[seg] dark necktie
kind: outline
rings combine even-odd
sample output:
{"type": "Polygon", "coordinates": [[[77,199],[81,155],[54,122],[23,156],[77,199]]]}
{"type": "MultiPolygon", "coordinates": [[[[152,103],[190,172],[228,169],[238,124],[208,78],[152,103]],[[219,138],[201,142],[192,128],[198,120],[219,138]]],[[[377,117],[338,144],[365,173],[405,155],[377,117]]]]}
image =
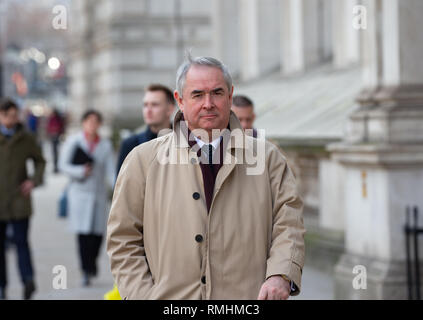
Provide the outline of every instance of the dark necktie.
{"type": "Polygon", "coordinates": [[[203,153],[204,159],[207,159],[207,162],[212,173],[213,173],[214,169],[213,166],[213,155],[214,147],[211,145],[213,144],[204,144],[202,148],[201,148],[203,153]]]}
{"type": "Polygon", "coordinates": [[[212,144],[204,144],[201,149],[202,149],[202,152],[204,161],[208,161],[205,163],[212,164],[214,147],[213,148],[212,144]]]}

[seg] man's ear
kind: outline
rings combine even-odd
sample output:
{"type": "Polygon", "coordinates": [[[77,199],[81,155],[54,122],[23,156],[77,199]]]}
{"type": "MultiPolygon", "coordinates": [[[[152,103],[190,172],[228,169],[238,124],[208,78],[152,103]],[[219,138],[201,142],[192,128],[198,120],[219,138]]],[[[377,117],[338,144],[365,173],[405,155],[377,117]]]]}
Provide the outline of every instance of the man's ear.
{"type": "Polygon", "coordinates": [[[184,111],[183,109],[183,105],[182,98],[179,94],[177,90],[175,90],[174,93],[174,97],[179,107],[182,112],[184,111]]]}

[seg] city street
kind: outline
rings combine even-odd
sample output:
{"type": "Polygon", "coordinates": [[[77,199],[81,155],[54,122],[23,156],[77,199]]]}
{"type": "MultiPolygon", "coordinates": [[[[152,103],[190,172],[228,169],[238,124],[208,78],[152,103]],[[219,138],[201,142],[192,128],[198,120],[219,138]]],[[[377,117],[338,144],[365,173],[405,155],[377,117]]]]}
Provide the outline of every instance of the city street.
{"type": "MultiPolygon", "coordinates": [[[[34,214],[31,221],[30,235],[37,289],[33,299],[103,299],[103,295],[114,286],[110,269],[104,240],[101,249],[101,254],[98,261],[99,273],[98,277],[94,279],[90,287],[86,288],[81,285],[81,275],[78,261],[76,236],[67,229],[67,220],[57,216],[58,200],[68,180],[65,176],[60,174],[56,175],[52,173],[51,153],[49,144],[44,144],[44,155],[48,162],[45,177],[45,184],[33,191],[33,198],[34,214]],[[65,266],[67,273],[67,289],[53,289],[53,278],[58,275],[53,272],[53,268],[58,265],[65,266]]],[[[330,276],[305,265],[303,272],[302,295],[289,299],[333,299],[333,281],[330,276]]],[[[13,247],[8,250],[7,258],[9,282],[8,289],[8,299],[22,299],[22,288],[17,267],[16,253],[13,247]]]]}

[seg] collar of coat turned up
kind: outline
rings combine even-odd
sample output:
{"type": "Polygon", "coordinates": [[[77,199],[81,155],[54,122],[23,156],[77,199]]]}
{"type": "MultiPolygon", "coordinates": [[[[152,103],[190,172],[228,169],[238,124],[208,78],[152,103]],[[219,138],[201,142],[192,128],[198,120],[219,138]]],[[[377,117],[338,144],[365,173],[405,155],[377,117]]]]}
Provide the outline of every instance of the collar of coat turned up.
{"type": "MultiPolygon", "coordinates": [[[[223,139],[226,140],[230,139],[230,143],[228,147],[232,149],[244,149],[246,144],[245,143],[245,135],[243,131],[240,123],[234,112],[230,110],[229,126],[229,130],[225,130],[223,134],[223,139]]],[[[179,109],[174,117],[173,124],[173,129],[176,139],[176,146],[180,148],[189,148],[190,146],[188,142],[188,128],[187,123],[184,119],[183,114],[179,109]]]]}

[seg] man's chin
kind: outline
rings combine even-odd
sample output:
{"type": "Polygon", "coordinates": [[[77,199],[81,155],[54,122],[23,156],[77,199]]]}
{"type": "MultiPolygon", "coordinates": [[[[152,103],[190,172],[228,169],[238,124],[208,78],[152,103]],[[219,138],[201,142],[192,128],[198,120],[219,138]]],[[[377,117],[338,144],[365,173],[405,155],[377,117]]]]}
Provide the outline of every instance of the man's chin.
{"type": "Polygon", "coordinates": [[[151,121],[145,120],[145,124],[148,126],[156,126],[159,124],[157,122],[153,121],[151,121]]]}
{"type": "Polygon", "coordinates": [[[200,122],[201,126],[201,128],[206,129],[204,130],[209,130],[214,129],[219,127],[219,124],[220,122],[217,117],[212,117],[214,118],[202,118],[200,122]]]}

